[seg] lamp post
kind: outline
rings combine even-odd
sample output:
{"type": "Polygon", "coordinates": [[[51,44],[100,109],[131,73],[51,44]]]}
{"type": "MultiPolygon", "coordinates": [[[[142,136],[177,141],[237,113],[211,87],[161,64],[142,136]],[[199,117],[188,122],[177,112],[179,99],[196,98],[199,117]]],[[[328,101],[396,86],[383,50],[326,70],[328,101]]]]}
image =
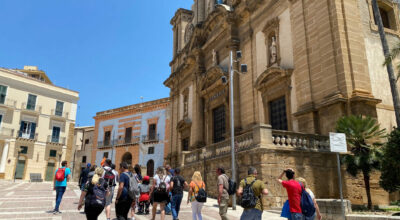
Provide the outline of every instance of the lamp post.
{"type": "MultiPolygon", "coordinates": [[[[231,136],[231,162],[232,178],[235,183],[236,181],[236,175],[235,156],[235,144],[234,123],[234,83],[233,79],[234,72],[240,73],[233,68],[233,63],[239,61],[233,59],[233,53],[234,52],[230,51],[230,64],[229,73],[230,92],[229,97],[230,95],[230,114],[231,136]]],[[[236,197],[235,194],[232,198],[232,209],[236,211],[236,197]]],[[[241,73],[245,73],[247,72],[247,65],[242,63],[241,68],[241,73]]],[[[236,59],[240,59],[242,55],[241,51],[237,51],[236,54],[237,54],[236,59]]]]}
{"type": "Polygon", "coordinates": [[[17,151],[16,166],[14,176],[14,183],[16,179],[16,178],[18,163],[20,154],[22,150],[20,146],[17,151]]]}

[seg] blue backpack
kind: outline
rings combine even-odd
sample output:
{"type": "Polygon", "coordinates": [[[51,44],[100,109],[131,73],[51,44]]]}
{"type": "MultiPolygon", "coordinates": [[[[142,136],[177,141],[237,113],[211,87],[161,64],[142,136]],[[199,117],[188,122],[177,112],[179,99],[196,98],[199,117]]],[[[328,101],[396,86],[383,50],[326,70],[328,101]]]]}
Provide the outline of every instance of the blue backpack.
{"type": "Polygon", "coordinates": [[[299,183],[302,189],[301,199],[300,201],[300,205],[302,210],[302,214],[307,217],[309,217],[313,216],[316,210],[314,204],[314,203],[310,195],[309,194],[302,185],[303,184],[299,183]]]}

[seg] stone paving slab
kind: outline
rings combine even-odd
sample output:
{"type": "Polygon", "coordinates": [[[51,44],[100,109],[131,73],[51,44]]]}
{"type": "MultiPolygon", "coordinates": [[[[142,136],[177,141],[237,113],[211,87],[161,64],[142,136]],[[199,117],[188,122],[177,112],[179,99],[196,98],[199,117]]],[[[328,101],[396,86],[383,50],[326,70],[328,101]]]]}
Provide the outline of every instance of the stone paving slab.
{"type": "MultiPolygon", "coordinates": [[[[83,210],[79,211],[77,209],[80,193],[77,183],[69,183],[66,193],[64,195],[60,208],[62,214],[55,215],[50,212],[54,209],[56,192],[52,188],[52,183],[48,182],[38,183],[33,183],[18,181],[15,183],[11,181],[0,180],[0,220],[20,219],[43,220],[41,219],[54,220],[75,220],[86,219],[83,210]]],[[[217,200],[209,198],[204,205],[202,212],[204,220],[216,220],[220,219],[218,212],[217,200]]],[[[187,194],[185,193],[182,203],[179,218],[182,220],[191,220],[191,205],[186,203],[187,194]]],[[[234,220],[239,219],[243,209],[238,205],[237,210],[228,209],[228,215],[229,219],[234,220]]],[[[263,219],[274,220],[282,220],[278,214],[264,211],[263,215],[263,219]]],[[[147,220],[152,217],[149,215],[136,215],[136,220],[147,220]]],[[[113,202],[111,218],[115,220],[115,206],[113,202]]],[[[106,220],[105,211],[99,216],[99,220],[106,220]]],[[[173,216],[167,215],[165,220],[171,220],[173,216]]],[[[160,219],[160,215],[156,215],[156,220],[160,219]]],[[[115,189],[115,194],[118,192],[115,189]]]]}

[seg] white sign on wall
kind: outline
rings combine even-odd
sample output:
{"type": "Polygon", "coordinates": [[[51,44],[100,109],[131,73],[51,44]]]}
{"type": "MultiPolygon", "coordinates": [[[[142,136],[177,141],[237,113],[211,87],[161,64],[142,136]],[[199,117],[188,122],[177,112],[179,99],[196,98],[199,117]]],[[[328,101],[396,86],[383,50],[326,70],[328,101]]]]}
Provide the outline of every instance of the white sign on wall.
{"type": "Polygon", "coordinates": [[[344,153],[346,153],[347,152],[347,148],[346,137],[344,133],[335,133],[331,132],[329,133],[330,139],[330,148],[331,152],[344,153]]]}

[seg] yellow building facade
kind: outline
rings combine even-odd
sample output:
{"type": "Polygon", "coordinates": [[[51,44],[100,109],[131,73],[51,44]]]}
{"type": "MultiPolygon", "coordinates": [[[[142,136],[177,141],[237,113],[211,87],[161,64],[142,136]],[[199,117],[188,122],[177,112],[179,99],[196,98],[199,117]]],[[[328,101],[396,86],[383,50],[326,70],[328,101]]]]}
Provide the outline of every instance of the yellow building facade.
{"type": "Polygon", "coordinates": [[[73,156],[72,149],[78,97],[80,93],[53,85],[45,73],[34,66],[25,66],[24,69],[12,69],[0,68],[0,178],[5,179],[18,179],[29,180],[33,174],[44,180],[52,180],[53,178],[55,169],[59,166],[61,160],[69,160],[73,156]]]}

